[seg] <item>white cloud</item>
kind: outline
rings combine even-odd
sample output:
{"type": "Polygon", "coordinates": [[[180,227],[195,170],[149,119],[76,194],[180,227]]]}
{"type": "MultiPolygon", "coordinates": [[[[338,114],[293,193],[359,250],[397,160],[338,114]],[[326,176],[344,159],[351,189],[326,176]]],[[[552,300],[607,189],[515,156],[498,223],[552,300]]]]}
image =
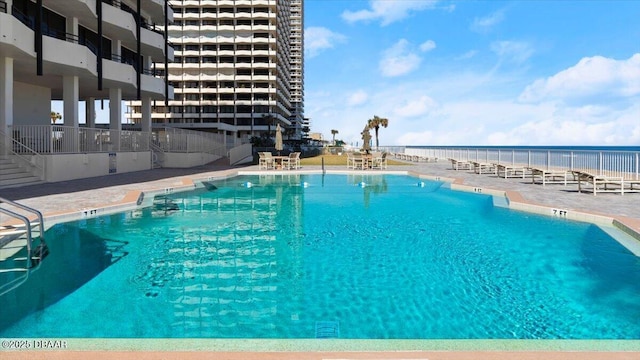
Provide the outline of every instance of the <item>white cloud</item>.
{"type": "Polygon", "coordinates": [[[481,18],[475,18],[470,27],[473,31],[481,33],[485,33],[498,24],[504,20],[504,10],[500,10],[481,18]]]}
{"type": "Polygon", "coordinates": [[[404,104],[402,104],[397,108],[393,112],[395,117],[414,117],[426,114],[431,111],[437,108],[438,106],[437,102],[430,97],[425,95],[423,95],[416,99],[406,101],[404,104]]]}
{"type": "Polygon", "coordinates": [[[419,47],[422,52],[428,52],[436,48],[436,43],[432,40],[428,40],[421,44],[420,47],[419,47]]]}
{"type": "Polygon", "coordinates": [[[360,105],[366,102],[368,98],[368,94],[364,91],[362,90],[358,90],[350,95],[347,99],[347,105],[350,106],[355,106],[360,105]]]}
{"type": "MultiPolygon", "coordinates": [[[[375,114],[389,119],[389,127],[380,130],[380,145],[541,145],[640,145],[640,75],[638,68],[639,54],[626,60],[616,61],[609,59],[603,63],[616,63],[605,67],[608,71],[603,74],[590,67],[591,75],[606,84],[617,81],[615,91],[609,88],[597,89],[596,100],[601,92],[610,94],[607,102],[585,101],[572,105],[567,101],[577,85],[570,85],[566,82],[579,80],[589,74],[568,76],[579,64],[541,80],[540,88],[530,89],[531,97],[537,101],[523,102],[518,99],[519,91],[511,89],[523,79],[514,79],[512,73],[506,74],[478,72],[468,69],[462,71],[430,74],[428,78],[414,76],[400,83],[373,84],[365,89],[343,89],[336,85],[334,89],[322,89],[331,92],[331,96],[309,93],[307,113],[312,118],[313,130],[321,132],[330,138],[330,129],[339,129],[341,139],[349,143],[362,142],[360,133],[367,120],[375,114]],[[569,88],[548,86],[547,81],[552,78],[557,80],[563,76],[567,77],[562,83],[569,88]],[[365,97],[360,93],[366,91],[366,106],[349,106],[349,102],[365,97]]],[[[539,83],[531,81],[529,87],[539,83]]]]}
{"type": "Polygon", "coordinates": [[[305,29],[305,53],[310,58],[317,56],[322,51],[333,48],[337,44],[346,42],[347,38],[343,35],[332,31],[323,27],[309,27],[305,29]]]}
{"type": "Polygon", "coordinates": [[[350,23],[361,21],[380,20],[382,26],[384,26],[403,19],[409,16],[413,12],[436,8],[435,7],[437,0],[369,0],[370,8],[356,11],[344,11],[341,18],[350,23]]]}
{"type": "Polygon", "coordinates": [[[598,101],[598,98],[609,101],[612,96],[625,98],[635,96],[640,96],[640,52],[625,60],[617,60],[598,56],[582,58],[576,65],[547,78],[537,80],[525,88],[519,98],[523,102],[536,102],[548,100],[564,100],[568,102],[579,100],[598,101]]]}
{"type": "Polygon", "coordinates": [[[385,51],[383,57],[380,62],[379,67],[383,76],[390,77],[400,76],[408,73],[418,68],[422,59],[409,49],[410,45],[406,39],[402,39],[385,51]]]}
{"type": "Polygon", "coordinates": [[[519,64],[524,62],[529,59],[534,52],[533,48],[529,44],[524,42],[510,41],[496,41],[491,44],[491,50],[494,52],[500,57],[501,61],[507,61],[517,63],[519,64]]]}
{"type": "Polygon", "coordinates": [[[478,52],[477,50],[470,50],[465,53],[455,58],[455,60],[464,60],[469,59],[474,57],[478,52]]]}

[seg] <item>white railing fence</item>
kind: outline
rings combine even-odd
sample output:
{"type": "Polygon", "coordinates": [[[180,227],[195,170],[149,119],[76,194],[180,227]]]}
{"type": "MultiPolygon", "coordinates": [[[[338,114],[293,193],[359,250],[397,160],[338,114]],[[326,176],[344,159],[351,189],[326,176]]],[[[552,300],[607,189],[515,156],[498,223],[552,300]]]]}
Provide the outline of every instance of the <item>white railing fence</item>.
{"type": "Polygon", "coordinates": [[[152,140],[154,145],[159,147],[165,152],[202,153],[206,153],[216,155],[223,157],[227,157],[227,140],[225,135],[221,134],[174,128],[163,128],[152,130],[152,140]]]}
{"type": "Polygon", "coordinates": [[[130,151],[134,152],[149,151],[149,133],[137,131],[123,130],[117,130],[51,125],[14,125],[11,129],[13,139],[37,153],[42,154],[85,153],[120,151],[130,151]]]}
{"type": "MultiPolygon", "coordinates": [[[[472,161],[494,163],[499,163],[507,165],[518,165],[548,169],[577,170],[590,172],[596,175],[621,176],[630,179],[640,179],[640,152],[636,151],[579,150],[561,149],[520,149],[498,148],[413,148],[407,147],[402,150],[406,154],[443,159],[451,158],[462,161],[472,161]]],[[[398,152],[398,148],[394,147],[395,152],[398,152]]]]}
{"type": "Polygon", "coordinates": [[[44,179],[46,163],[44,157],[33,150],[15,140],[10,136],[1,131],[0,132],[0,155],[5,156],[9,156],[25,169],[29,169],[33,174],[41,179],[44,179]]]}

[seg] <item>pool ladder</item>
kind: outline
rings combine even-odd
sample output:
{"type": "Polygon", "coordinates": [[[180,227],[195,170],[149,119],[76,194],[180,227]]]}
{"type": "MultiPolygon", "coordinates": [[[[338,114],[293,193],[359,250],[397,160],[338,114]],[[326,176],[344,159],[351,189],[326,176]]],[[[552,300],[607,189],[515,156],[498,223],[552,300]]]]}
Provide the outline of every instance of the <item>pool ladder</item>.
{"type": "Polygon", "coordinates": [[[6,294],[19,286],[27,280],[31,272],[37,270],[45,257],[50,253],[44,238],[44,221],[41,212],[35,209],[4,198],[0,198],[0,234],[0,296],[6,294]],[[6,215],[9,219],[3,219],[6,215]],[[35,217],[35,221],[31,220],[35,217]]]}

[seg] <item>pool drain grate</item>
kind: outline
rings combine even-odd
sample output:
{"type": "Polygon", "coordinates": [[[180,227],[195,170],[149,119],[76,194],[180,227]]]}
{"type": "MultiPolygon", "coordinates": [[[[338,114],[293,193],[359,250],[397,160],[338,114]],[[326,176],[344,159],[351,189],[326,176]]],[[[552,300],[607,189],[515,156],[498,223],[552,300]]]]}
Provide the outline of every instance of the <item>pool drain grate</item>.
{"type": "Polygon", "coordinates": [[[340,331],[339,322],[335,321],[316,321],[316,338],[340,338],[340,331]]]}

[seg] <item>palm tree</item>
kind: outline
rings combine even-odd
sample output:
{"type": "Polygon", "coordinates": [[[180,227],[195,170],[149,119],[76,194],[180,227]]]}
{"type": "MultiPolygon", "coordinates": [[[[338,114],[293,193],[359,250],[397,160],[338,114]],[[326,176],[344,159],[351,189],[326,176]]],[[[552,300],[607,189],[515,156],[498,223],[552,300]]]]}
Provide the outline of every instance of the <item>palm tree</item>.
{"type": "Polygon", "coordinates": [[[339,133],[338,130],[333,129],[332,128],[331,133],[333,137],[333,143],[335,146],[335,135],[339,133]]]}
{"type": "Polygon", "coordinates": [[[55,124],[57,120],[62,119],[62,115],[60,113],[51,111],[50,115],[51,117],[52,124],[56,125],[55,124]]]}
{"type": "Polygon", "coordinates": [[[378,132],[380,127],[383,126],[381,127],[387,128],[388,124],[388,119],[379,117],[375,114],[373,118],[368,120],[368,124],[367,126],[371,129],[375,129],[376,147],[377,150],[379,146],[378,132]]]}

